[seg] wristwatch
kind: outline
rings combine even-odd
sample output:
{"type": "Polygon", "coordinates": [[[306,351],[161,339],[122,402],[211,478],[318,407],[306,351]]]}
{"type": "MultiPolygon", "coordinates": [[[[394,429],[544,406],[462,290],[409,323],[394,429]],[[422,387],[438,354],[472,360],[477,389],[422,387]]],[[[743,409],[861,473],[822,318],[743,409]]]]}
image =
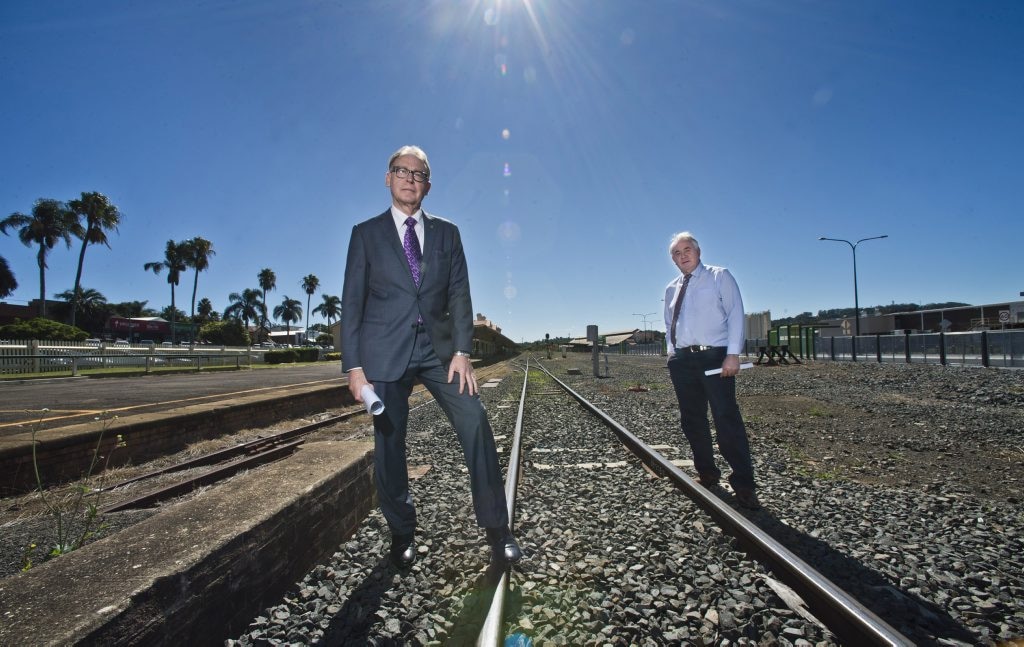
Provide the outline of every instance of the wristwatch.
{"type": "Polygon", "coordinates": [[[469,352],[461,351],[455,351],[454,354],[456,356],[460,356],[468,358],[470,358],[470,354],[469,352]]]}

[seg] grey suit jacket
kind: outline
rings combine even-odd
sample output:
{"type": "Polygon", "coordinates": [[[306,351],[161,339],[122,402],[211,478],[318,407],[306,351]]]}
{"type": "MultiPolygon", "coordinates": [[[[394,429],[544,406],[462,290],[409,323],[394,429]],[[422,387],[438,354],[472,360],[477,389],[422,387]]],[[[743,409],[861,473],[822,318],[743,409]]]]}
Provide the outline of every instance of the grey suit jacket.
{"type": "Polygon", "coordinates": [[[456,350],[472,351],[473,317],[467,266],[458,228],[450,221],[423,212],[424,236],[420,287],[415,286],[402,244],[389,210],[353,227],[348,250],[344,280],[341,321],[342,367],[344,372],[360,366],[369,381],[397,381],[407,368],[413,349],[417,316],[421,316],[435,351],[441,360],[447,364],[456,350]]]}

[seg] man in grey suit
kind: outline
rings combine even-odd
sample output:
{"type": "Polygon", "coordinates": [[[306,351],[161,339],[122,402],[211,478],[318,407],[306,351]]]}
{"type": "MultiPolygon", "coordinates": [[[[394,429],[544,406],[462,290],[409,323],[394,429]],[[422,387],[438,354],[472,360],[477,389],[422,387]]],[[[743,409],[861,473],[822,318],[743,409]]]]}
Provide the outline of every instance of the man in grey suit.
{"type": "Polygon", "coordinates": [[[451,222],[427,213],[420,207],[431,186],[429,161],[423,149],[406,145],[390,156],[384,182],[393,197],[391,209],[353,227],[348,251],[342,301],[342,369],[348,375],[350,391],[357,401],[363,402],[362,389],[369,384],[385,406],[383,413],[374,417],[375,443],[375,479],[381,510],[392,531],[391,559],[402,569],[411,566],[417,555],[414,539],[416,512],[409,490],[406,456],[406,438],[410,392],[417,377],[444,410],[459,438],[468,468],[477,523],[486,529],[495,558],[516,563],[522,554],[509,529],[508,511],[493,434],[479,396],[471,361],[473,319],[468,272],[458,227],[451,222]]]}

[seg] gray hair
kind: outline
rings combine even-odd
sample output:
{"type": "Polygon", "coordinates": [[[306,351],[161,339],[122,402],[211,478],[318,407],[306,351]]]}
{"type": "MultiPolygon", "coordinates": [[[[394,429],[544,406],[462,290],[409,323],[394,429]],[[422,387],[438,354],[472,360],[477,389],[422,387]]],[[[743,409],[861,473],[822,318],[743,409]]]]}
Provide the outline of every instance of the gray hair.
{"type": "Polygon", "coordinates": [[[417,146],[407,145],[400,148],[391,155],[388,162],[389,173],[396,159],[402,156],[409,155],[413,156],[420,160],[424,164],[426,173],[429,179],[431,173],[430,166],[427,156],[424,150],[417,146]]]}
{"type": "Polygon", "coordinates": [[[684,231],[674,235],[670,241],[669,252],[671,255],[672,250],[679,241],[684,240],[690,241],[699,253],[700,250],[700,246],[698,242],[694,237],[690,231],[684,231]]]}

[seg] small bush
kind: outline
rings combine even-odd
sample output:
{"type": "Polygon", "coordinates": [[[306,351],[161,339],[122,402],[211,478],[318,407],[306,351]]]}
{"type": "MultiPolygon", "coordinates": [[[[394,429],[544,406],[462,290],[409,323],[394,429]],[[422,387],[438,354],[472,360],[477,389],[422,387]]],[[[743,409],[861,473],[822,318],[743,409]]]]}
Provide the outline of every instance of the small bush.
{"type": "Polygon", "coordinates": [[[330,352],[325,354],[325,361],[341,361],[341,352],[330,352]]]}
{"type": "Polygon", "coordinates": [[[37,317],[27,321],[16,320],[11,324],[0,326],[0,339],[20,339],[56,341],[82,341],[90,337],[87,332],[75,327],[44,318],[37,317]]]}
{"type": "Polygon", "coordinates": [[[320,349],[317,347],[301,347],[293,350],[297,351],[297,361],[306,362],[315,362],[319,360],[320,349]]]}
{"type": "Polygon", "coordinates": [[[264,362],[268,364],[295,363],[297,359],[296,349],[285,349],[281,350],[274,350],[264,353],[264,362]]]}

